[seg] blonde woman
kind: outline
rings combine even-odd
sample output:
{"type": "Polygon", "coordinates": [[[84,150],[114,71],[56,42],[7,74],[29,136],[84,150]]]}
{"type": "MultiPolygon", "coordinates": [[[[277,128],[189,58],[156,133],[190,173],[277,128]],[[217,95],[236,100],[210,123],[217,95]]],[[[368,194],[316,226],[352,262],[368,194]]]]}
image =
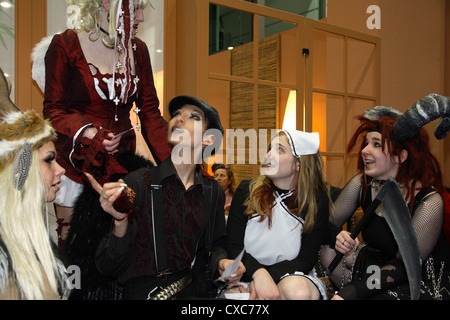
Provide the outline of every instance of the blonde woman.
{"type": "Polygon", "coordinates": [[[45,219],[45,203],[55,199],[61,177],[65,171],[56,161],[56,151],[53,142],[56,138],[55,132],[49,123],[32,111],[22,112],[12,104],[8,97],[8,91],[5,79],[1,71],[0,82],[0,190],[2,195],[0,199],[0,300],[16,300],[21,299],[34,300],[67,298],[69,292],[65,267],[54,255],[45,219]]]}
{"type": "Polygon", "coordinates": [[[67,21],[68,30],[53,37],[45,56],[44,117],[50,119],[59,136],[56,145],[58,153],[58,161],[67,171],[62,180],[61,190],[56,201],[57,206],[56,210],[59,224],[60,246],[61,250],[66,237],[75,199],[81,193],[83,172],[89,172],[102,182],[107,182],[113,174],[127,174],[126,170],[117,163],[116,156],[130,150],[135,152],[136,138],[129,115],[134,103],[136,107],[135,111],[140,121],[139,128],[156,162],[160,163],[170,155],[170,148],[166,141],[167,124],[159,112],[159,102],[154,84],[153,73],[148,49],[145,43],[135,36],[139,25],[144,19],[143,9],[148,5],[149,0],[68,0],[67,21]]]}
{"type": "Polygon", "coordinates": [[[324,284],[316,277],[314,269],[322,240],[329,219],[330,205],[328,186],[323,173],[323,161],[319,150],[319,134],[293,130],[282,130],[272,141],[264,161],[261,176],[251,181],[243,181],[236,191],[231,206],[227,226],[229,244],[228,251],[231,258],[236,257],[243,248],[245,250],[242,261],[247,271],[241,280],[249,282],[250,299],[318,300],[326,298],[324,284]]]}

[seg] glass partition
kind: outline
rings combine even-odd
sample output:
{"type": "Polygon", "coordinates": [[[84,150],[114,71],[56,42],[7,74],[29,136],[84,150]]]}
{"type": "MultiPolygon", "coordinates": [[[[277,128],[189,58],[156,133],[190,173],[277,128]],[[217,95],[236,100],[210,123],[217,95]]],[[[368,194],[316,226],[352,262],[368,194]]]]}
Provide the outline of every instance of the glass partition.
{"type": "Polygon", "coordinates": [[[209,49],[210,55],[226,50],[229,50],[253,41],[253,15],[249,13],[217,5],[210,4],[210,16],[209,23],[210,27],[209,32],[209,49]]]}
{"type": "MultiPolygon", "coordinates": [[[[215,103],[224,110],[219,111],[225,125],[234,134],[239,130],[245,133],[255,132],[259,143],[264,130],[287,128],[319,132],[321,139],[320,150],[325,158],[327,174],[336,186],[342,186],[354,172],[354,155],[346,156],[346,144],[357,123],[353,119],[355,115],[373,106],[379,98],[377,87],[381,78],[377,68],[379,64],[379,42],[377,38],[335,27],[317,20],[326,16],[325,1],[287,1],[265,0],[242,1],[210,0],[209,65],[208,101],[215,103]],[[258,5],[250,5],[244,2],[250,2],[258,5]]],[[[259,166],[249,159],[256,153],[250,140],[239,146],[230,143],[233,137],[226,137],[223,147],[226,151],[225,162],[234,163],[240,179],[249,179],[257,175],[259,166]],[[238,152],[245,154],[245,163],[236,163],[238,152]]]]}
{"type": "Polygon", "coordinates": [[[327,4],[327,0],[304,0],[300,1],[288,0],[290,1],[282,0],[253,0],[248,1],[251,2],[269,7],[275,9],[300,15],[311,19],[318,20],[325,18],[327,14],[327,9],[326,11],[327,4]]]}
{"type": "MultiPolygon", "coordinates": [[[[0,2],[0,51],[1,61],[0,65],[5,75],[13,85],[15,82],[15,16],[15,0],[5,0],[0,2]]],[[[14,86],[12,86],[10,97],[14,102],[15,93],[14,86]]]]}

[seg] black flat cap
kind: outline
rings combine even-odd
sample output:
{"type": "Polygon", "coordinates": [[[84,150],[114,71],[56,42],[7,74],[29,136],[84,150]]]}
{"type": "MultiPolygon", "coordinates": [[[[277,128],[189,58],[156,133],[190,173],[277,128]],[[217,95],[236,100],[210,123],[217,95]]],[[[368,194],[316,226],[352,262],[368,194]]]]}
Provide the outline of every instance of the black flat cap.
{"type": "Polygon", "coordinates": [[[169,112],[171,117],[173,117],[174,113],[185,105],[193,105],[199,108],[204,112],[205,116],[208,120],[209,124],[209,129],[218,129],[223,135],[224,130],[221,124],[220,118],[217,110],[205,102],[197,98],[188,96],[178,96],[173,98],[169,104],[169,112]]]}

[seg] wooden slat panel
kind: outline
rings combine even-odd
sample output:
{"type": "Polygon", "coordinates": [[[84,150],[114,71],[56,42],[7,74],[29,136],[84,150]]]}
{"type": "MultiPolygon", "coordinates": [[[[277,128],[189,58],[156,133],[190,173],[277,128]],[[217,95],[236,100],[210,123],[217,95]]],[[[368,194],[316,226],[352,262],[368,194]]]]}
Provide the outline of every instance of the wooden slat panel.
{"type": "MultiPolygon", "coordinates": [[[[230,127],[235,130],[240,129],[254,129],[257,133],[259,129],[275,129],[278,99],[278,88],[272,87],[260,86],[258,90],[258,102],[256,106],[253,105],[253,91],[255,86],[249,83],[231,82],[231,98],[230,127]],[[253,113],[255,107],[257,110],[257,124],[253,120],[253,113]]],[[[260,40],[258,48],[258,71],[259,79],[262,79],[275,82],[279,80],[279,55],[280,39],[278,34],[260,40]]],[[[244,150],[238,149],[237,141],[235,144],[233,171],[240,180],[254,178],[254,174],[258,172],[257,167],[260,165],[251,163],[249,161],[255,159],[259,162],[258,146],[259,138],[257,135],[257,141],[250,141],[246,138],[244,150]],[[246,164],[237,164],[238,153],[244,151],[245,154],[246,164]]],[[[250,43],[233,49],[231,57],[231,69],[234,76],[253,77],[253,44],[250,43]]],[[[270,139],[270,133],[267,138],[270,139]]]]}
{"type": "Polygon", "coordinates": [[[15,2],[15,38],[15,100],[17,105],[23,110],[32,109],[39,113],[42,113],[43,103],[43,94],[30,75],[32,66],[30,56],[34,45],[39,42],[42,38],[46,36],[47,28],[47,0],[21,0],[15,2]]]}

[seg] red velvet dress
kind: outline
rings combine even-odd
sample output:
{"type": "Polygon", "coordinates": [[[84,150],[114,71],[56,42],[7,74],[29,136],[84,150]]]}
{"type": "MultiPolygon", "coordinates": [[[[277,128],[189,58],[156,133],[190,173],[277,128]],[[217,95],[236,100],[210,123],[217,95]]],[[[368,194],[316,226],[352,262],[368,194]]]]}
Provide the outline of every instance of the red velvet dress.
{"type": "MultiPolygon", "coordinates": [[[[119,103],[117,106],[109,97],[107,80],[111,79],[113,75],[103,75],[98,72],[94,77],[86,60],[80,45],[77,34],[71,30],[55,35],[49,47],[45,58],[46,74],[44,106],[43,113],[45,118],[49,118],[58,134],[56,145],[58,155],[57,162],[66,169],[66,176],[78,183],[82,183],[82,174],[73,167],[69,158],[82,135],[83,128],[91,126],[101,127],[117,134],[133,127],[128,116],[134,102],[139,110],[142,134],[156,162],[160,163],[170,155],[170,148],[167,142],[167,125],[158,108],[159,102],[154,84],[152,68],[149,54],[146,44],[138,38],[132,40],[136,74],[133,78],[130,95],[126,104],[119,103]]],[[[135,131],[131,131],[122,137],[118,151],[135,150],[136,144],[135,131]]]]}

